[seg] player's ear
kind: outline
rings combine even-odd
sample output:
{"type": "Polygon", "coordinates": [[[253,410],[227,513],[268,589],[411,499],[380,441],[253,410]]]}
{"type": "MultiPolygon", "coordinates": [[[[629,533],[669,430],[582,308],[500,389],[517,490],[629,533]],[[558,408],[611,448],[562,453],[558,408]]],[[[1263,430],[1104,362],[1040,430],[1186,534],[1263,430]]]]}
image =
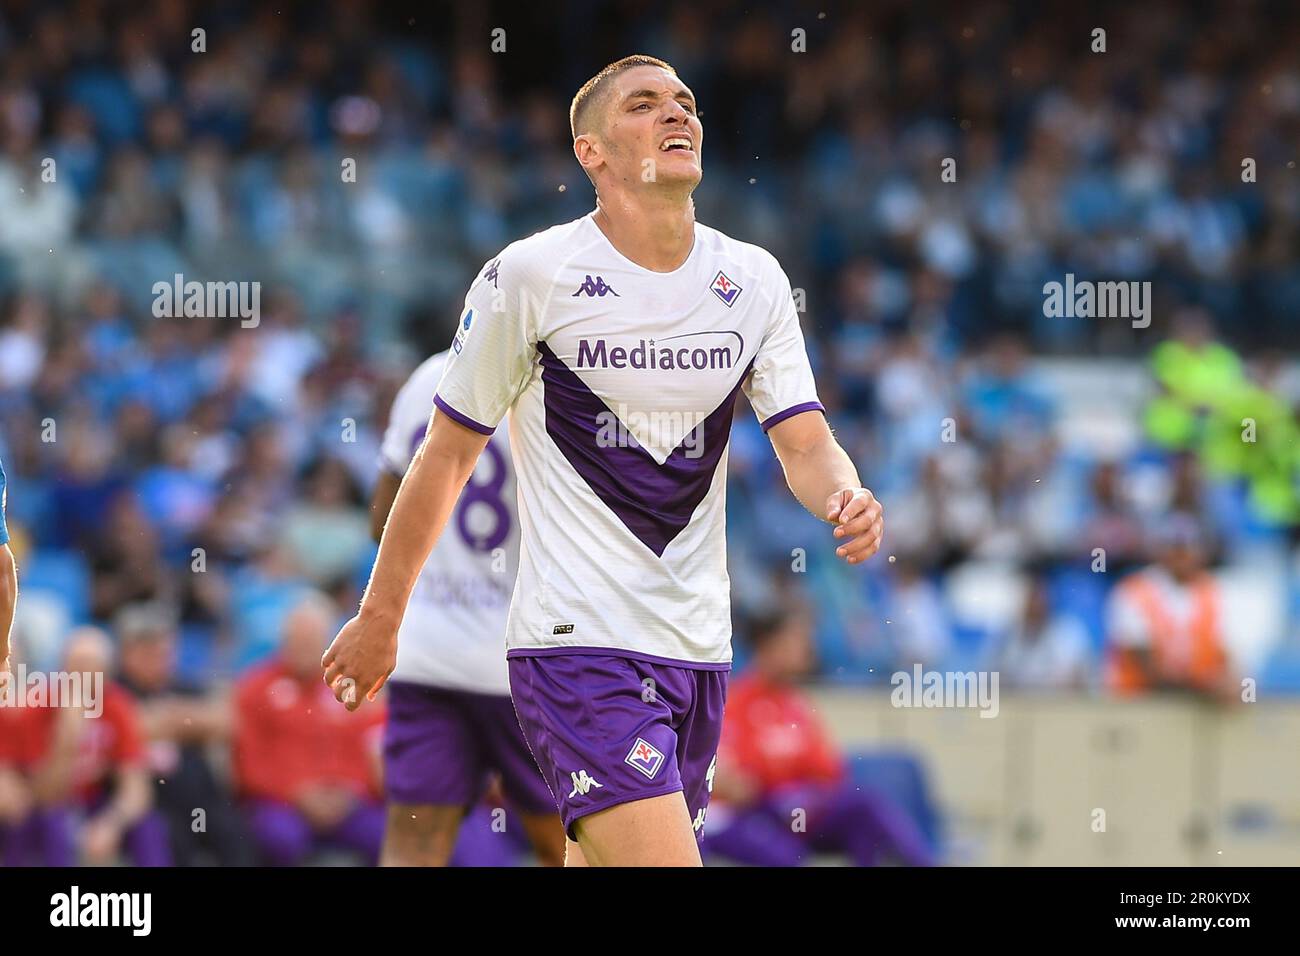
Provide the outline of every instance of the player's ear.
{"type": "Polygon", "coordinates": [[[597,138],[593,134],[585,133],[575,138],[573,148],[575,157],[589,177],[595,169],[604,162],[603,151],[597,138]]]}

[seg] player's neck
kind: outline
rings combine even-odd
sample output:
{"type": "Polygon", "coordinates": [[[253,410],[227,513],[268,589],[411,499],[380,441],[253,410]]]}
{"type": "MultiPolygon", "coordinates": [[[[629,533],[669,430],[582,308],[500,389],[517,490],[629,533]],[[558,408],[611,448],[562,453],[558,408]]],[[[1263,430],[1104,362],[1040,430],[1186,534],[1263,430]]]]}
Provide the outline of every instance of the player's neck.
{"type": "Polygon", "coordinates": [[[643,268],[657,272],[672,272],[681,266],[689,256],[694,244],[694,206],[692,198],[664,197],[651,199],[641,196],[618,195],[612,198],[598,197],[597,208],[593,220],[620,254],[643,268]]]}

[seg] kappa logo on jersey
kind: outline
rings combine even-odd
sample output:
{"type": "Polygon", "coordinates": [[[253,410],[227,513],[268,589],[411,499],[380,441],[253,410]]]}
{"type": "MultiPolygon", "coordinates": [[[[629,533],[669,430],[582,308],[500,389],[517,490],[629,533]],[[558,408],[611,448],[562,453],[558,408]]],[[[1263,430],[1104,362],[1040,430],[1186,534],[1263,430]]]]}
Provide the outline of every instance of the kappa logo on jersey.
{"type": "Polygon", "coordinates": [[[598,276],[594,279],[589,273],[584,282],[571,297],[577,297],[583,294],[593,297],[603,297],[608,293],[621,298],[615,290],[604,281],[603,277],[598,276]]]}
{"type": "Polygon", "coordinates": [[[474,315],[474,310],[470,308],[465,312],[459,325],[455,336],[452,343],[452,347],[453,351],[459,354],[463,347],[464,341],[473,321],[474,315]]]}
{"type": "Polygon", "coordinates": [[[638,737],[624,761],[642,773],[652,780],[664,762],[664,755],[652,745],[638,737]]]}
{"type": "Polygon", "coordinates": [[[568,796],[572,798],[580,794],[586,796],[592,788],[602,789],[603,785],[590,776],[585,769],[577,772],[571,772],[571,780],[573,785],[573,789],[568,796]]]}
{"type": "Polygon", "coordinates": [[[482,277],[493,284],[494,288],[499,288],[498,283],[500,258],[496,258],[486,269],[482,277]]]}
{"type": "Polygon", "coordinates": [[[712,284],[711,289],[716,296],[726,305],[730,308],[734,303],[742,290],[742,288],[729,279],[723,272],[719,271],[712,284]]]}

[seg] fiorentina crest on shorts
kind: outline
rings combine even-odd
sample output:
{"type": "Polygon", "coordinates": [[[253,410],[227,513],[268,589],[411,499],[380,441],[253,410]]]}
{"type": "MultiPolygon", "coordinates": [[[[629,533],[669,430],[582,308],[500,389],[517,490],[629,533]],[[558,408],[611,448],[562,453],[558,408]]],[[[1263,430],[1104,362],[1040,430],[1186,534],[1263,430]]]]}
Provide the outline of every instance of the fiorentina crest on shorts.
{"type": "Polygon", "coordinates": [[[723,272],[719,271],[711,286],[711,291],[725,304],[729,307],[733,305],[742,288],[729,279],[723,272]]]}
{"type": "Polygon", "coordinates": [[[653,778],[664,762],[664,755],[652,745],[638,737],[626,758],[625,762],[644,774],[648,778],[653,778]]]}

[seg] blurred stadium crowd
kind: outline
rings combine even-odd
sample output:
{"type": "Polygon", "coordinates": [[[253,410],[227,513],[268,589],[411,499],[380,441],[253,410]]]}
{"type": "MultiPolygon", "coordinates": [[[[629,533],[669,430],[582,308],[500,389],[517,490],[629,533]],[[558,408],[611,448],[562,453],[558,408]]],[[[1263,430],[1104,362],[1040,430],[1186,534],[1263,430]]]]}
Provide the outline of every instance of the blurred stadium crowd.
{"type": "MultiPolygon", "coordinates": [[[[171,0],[137,6],[84,0],[62,4],[0,3],[0,457],[9,475],[8,515],[22,580],[16,639],[28,667],[53,668],[73,652],[107,655],[142,708],[140,747],[163,764],[229,741],[250,685],[310,657],[333,630],[318,593],[341,619],[354,607],[374,556],[366,507],[388,405],[411,367],[448,343],[463,292],[482,263],[513,239],[590,210],[591,189],[570,155],[566,108],[573,90],[602,64],[632,50],[666,57],[698,94],[707,133],[699,219],[775,252],[805,299],[805,333],[832,424],[889,512],[886,553],[867,573],[835,564],[826,530],[800,509],[748,408],[733,430],[729,498],[733,588],[739,626],[776,608],[809,612],[822,679],[882,684],[897,667],[1000,667],[1005,686],[1096,689],[1105,685],[1107,632],[1137,613],[1110,591],[1129,572],[1157,561],[1181,582],[1214,565],[1228,605],[1245,607],[1237,668],[1295,690],[1294,633],[1300,610],[1297,408],[1300,380],[1284,357],[1299,342],[1300,284],[1300,10],[1283,4],[1111,7],[1100,13],[982,3],[934,12],[906,3],[784,5],[749,15],[706,1],[645,10],[576,2],[545,12],[432,4],[402,12],[356,3],[203,6],[171,0]],[[1155,321],[1044,318],[1042,285],[1065,275],[1153,282],[1155,321]],[[153,317],[153,284],[185,279],[262,282],[261,320],[153,317]],[[1108,27],[1107,52],[1090,52],[1091,29],[1108,27]],[[792,28],[807,29],[807,53],[792,52],[792,28]],[[957,182],[940,181],[943,158],[956,158],[957,182]],[[1242,158],[1255,159],[1259,182],[1242,182],[1242,158]],[[490,49],[495,26],[506,27],[504,54],[490,49]],[[1244,418],[1256,421],[1257,441],[1241,440],[1244,418]]],[[[255,776],[247,757],[263,744],[243,741],[230,763],[255,776]]],[[[322,796],[323,820],[352,812],[322,796]]],[[[350,778],[344,789],[371,794],[374,781],[350,778]]],[[[1233,650],[1231,620],[1211,639],[1233,650]]]]}

